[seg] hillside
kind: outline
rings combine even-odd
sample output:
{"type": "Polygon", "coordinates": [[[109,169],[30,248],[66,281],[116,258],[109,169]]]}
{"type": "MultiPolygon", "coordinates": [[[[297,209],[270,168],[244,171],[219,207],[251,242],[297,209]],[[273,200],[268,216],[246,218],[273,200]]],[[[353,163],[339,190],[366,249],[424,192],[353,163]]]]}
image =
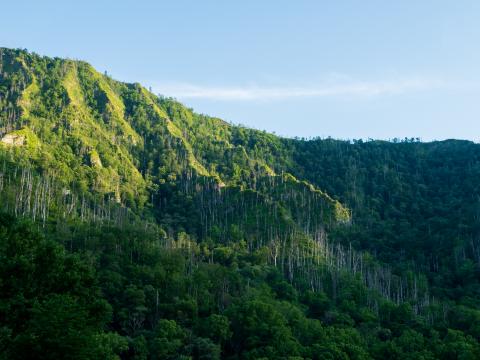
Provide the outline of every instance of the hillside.
{"type": "Polygon", "coordinates": [[[0,209],[5,213],[0,216],[0,358],[19,358],[227,359],[387,359],[477,359],[480,355],[480,226],[479,207],[480,144],[455,140],[427,143],[411,140],[393,142],[286,139],[198,114],[175,100],[154,95],[138,84],[125,84],[99,73],[86,62],[44,57],[21,50],[0,48],[0,209]]]}

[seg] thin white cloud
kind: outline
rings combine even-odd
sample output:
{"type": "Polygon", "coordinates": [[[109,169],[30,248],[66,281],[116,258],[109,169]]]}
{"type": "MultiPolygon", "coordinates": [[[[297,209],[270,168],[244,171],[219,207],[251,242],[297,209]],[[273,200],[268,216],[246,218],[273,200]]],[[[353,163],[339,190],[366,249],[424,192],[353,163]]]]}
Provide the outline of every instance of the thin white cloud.
{"type": "Polygon", "coordinates": [[[293,98],[313,98],[342,96],[347,97],[367,97],[406,93],[437,88],[442,86],[443,82],[437,80],[415,79],[407,79],[405,80],[397,80],[377,82],[358,82],[328,83],[315,86],[281,87],[265,87],[257,86],[231,87],[203,86],[183,83],[175,84],[170,84],[155,87],[155,91],[166,96],[171,96],[181,99],[200,99],[224,101],[278,100],[293,98]]]}

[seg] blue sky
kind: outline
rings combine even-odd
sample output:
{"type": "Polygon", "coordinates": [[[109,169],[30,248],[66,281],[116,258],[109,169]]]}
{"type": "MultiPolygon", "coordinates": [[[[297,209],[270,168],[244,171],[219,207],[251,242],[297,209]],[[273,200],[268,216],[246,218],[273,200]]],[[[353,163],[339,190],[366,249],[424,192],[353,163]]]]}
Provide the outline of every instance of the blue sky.
{"type": "Polygon", "coordinates": [[[197,111],[286,136],[352,138],[370,138],[419,137],[425,140],[452,138],[480,140],[480,1],[406,0],[387,1],[361,0],[299,1],[265,0],[219,1],[89,0],[75,1],[43,0],[17,0],[3,3],[0,27],[0,46],[25,48],[43,55],[66,57],[85,60],[119,80],[132,82],[137,81],[159,93],[177,98],[197,111]]]}

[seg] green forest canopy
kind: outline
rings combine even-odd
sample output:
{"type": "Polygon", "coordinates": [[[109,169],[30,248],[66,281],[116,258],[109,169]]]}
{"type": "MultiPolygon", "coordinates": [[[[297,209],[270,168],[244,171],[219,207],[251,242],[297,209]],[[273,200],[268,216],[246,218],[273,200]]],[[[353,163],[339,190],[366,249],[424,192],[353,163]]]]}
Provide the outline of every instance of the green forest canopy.
{"type": "Polygon", "coordinates": [[[138,84],[123,84],[97,72],[88,63],[39,56],[22,50],[0,49],[0,335],[0,358],[157,359],[387,359],[476,359],[480,357],[480,274],[479,201],[480,145],[466,141],[421,142],[412,140],[390,142],[286,139],[193,112],[173,99],[155,96],[138,84]]]}

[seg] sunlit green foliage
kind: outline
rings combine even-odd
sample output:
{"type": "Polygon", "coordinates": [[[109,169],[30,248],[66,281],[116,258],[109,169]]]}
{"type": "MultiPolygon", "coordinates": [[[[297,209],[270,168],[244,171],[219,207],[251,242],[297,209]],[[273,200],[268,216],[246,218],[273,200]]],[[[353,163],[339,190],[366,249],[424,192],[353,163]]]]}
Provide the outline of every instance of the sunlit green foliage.
{"type": "Polygon", "coordinates": [[[423,143],[411,139],[389,142],[285,139],[196,113],[173,99],[155,96],[138,84],[123,84],[99,73],[84,62],[42,57],[22,50],[0,49],[0,268],[0,359],[391,359],[480,359],[480,206],[480,145],[462,141],[423,143]]]}

